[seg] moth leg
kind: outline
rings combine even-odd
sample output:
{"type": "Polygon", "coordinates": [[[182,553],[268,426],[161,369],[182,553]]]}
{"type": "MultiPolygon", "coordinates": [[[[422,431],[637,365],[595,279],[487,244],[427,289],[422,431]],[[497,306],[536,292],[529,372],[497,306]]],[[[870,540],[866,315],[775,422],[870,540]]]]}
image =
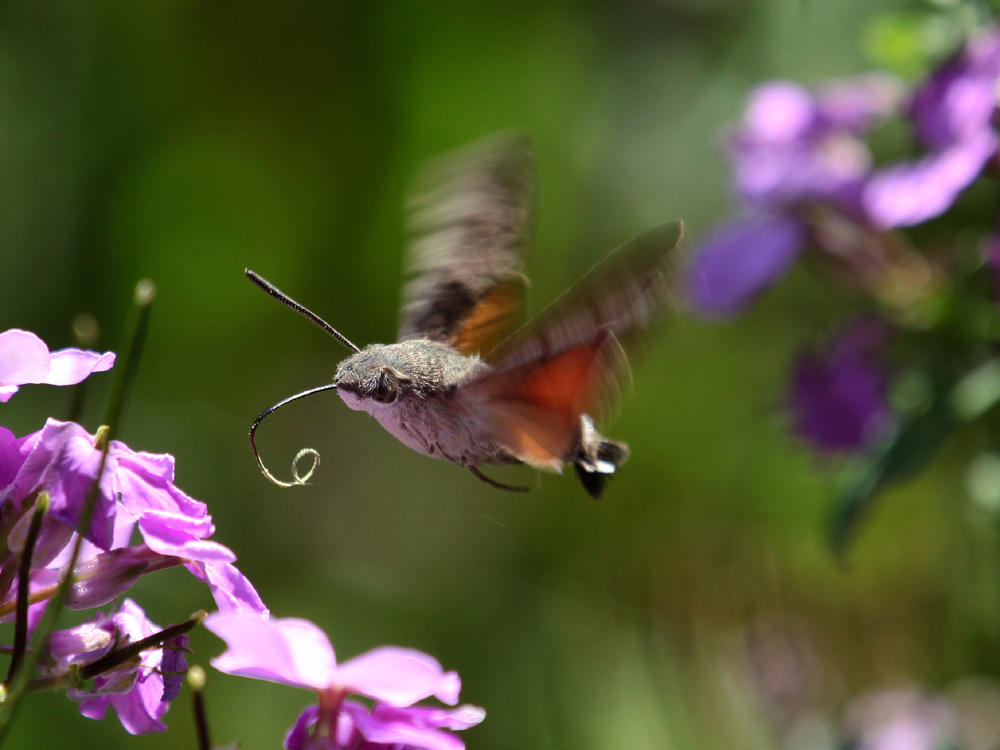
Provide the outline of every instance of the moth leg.
{"type": "Polygon", "coordinates": [[[477,478],[495,488],[515,492],[526,492],[530,489],[527,487],[513,486],[501,483],[486,476],[475,466],[468,466],[468,468],[477,478]]]}

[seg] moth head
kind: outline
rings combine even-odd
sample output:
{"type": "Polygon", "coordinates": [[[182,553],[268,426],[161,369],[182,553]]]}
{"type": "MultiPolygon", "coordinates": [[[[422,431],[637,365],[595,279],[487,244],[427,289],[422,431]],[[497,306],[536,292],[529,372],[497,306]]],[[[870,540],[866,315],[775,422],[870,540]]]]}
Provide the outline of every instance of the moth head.
{"type": "Polygon", "coordinates": [[[389,347],[382,345],[372,345],[340,363],[334,379],[339,395],[351,409],[370,411],[378,404],[384,406],[392,404],[401,398],[405,398],[412,389],[413,379],[406,371],[403,363],[393,356],[389,347]]]}

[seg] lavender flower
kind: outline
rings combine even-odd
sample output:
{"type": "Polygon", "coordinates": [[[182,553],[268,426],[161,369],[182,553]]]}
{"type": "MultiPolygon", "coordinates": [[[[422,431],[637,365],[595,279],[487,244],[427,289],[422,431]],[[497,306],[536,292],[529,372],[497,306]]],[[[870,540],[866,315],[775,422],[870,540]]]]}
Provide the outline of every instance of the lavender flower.
{"type": "Polygon", "coordinates": [[[861,198],[863,211],[873,226],[883,228],[915,225],[943,213],[975,179],[1000,145],[992,120],[997,104],[997,87],[1000,82],[1000,30],[993,28],[973,39],[954,57],[932,74],[914,94],[909,112],[918,137],[929,151],[918,161],[896,165],[874,173],[864,187],[861,198]]]}
{"type": "MultiPolygon", "coordinates": [[[[80,714],[93,719],[102,720],[109,706],[115,710],[124,728],[133,735],[166,730],[166,726],[161,721],[170,704],[161,700],[164,693],[164,681],[159,671],[163,657],[161,649],[155,648],[144,652],[139,656],[95,678],[93,690],[70,688],[67,692],[68,697],[80,702],[80,714]]],[[[114,633],[113,642],[118,648],[141,640],[158,632],[160,628],[147,619],[142,609],[130,599],[125,599],[117,613],[107,618],[99,616],[97,620],[66,631],[54,632],[50,641],[50,653],[48,661],[56,665],[53,669],[72,663],[79,664],[92,663],[108,652],[106,641],[99,633],[114,633]],[[58,651],[52,652],[52,640],[57,644],[58,651]],[[73,653],[74,644],[79,644],[77,653],[73,653]]]]}
{"type": "Polygon", "coordinates": [[[428,750],[464,750],[465,744],[457,737],[440,729],[461,730],[475,726],[486,717],[483,709],[472,706],[463,706],[452,710],[421,708],[396,708],[380,704],[371,710],[354,701],[345,700],[342,705],[342,712],[338,720],[335,737],[317,737],[314,731],[321,715],[320,706],[311,706],[305,709],[285,738],[284,747],[288,750],[352,750],[359,747],[364,750],[424,748],[428,750]]]}
{"type": "MultiPolygon", "coordinates": [[[[208,584],[221,611],[246,610],[264,614],[267,610],[251,584],[232,564],[236,557],[227,547],[208,539],[216,530],[205,504],[188,496],[174,485],[174,459],[170,455],[135,452],[119,441],[111,441],[91,522],[84,536],[90,545],[81,556],[77,572],[84,579],[74,586],[70,604],[78,607],[99,606],[125,591],[140,574],[183,562],[196,577],[208,584]],[[101,556],[127,547],[136,526],[144,543],[130,552],[101,556]]],[[[72,535],[101,465],[100,440],[77,424],[49,419],[42,431],[16,441],[10,433],[0,434],[0,474],[10,481],[0,492],[0,517],[21,515],[8,540],[9,549],[16,552],[26,529],[28,512],[21,506],[33,493],[44,491],[50,495],[50,512],[43,525],[33,560],[33,567],[61,566],[67,562],[72,535]]],[[[16,565],[16,560],[9,557],[3,566],[16,565]]],[[[10,595],[11,591],[0,591],[0,600],[10,595]]]]}
{"type": "Polygon", "coordinates": [[[450,705],[457,703],[461,683],[456,672],[444,672],[437,660],[418,651],[393,647],[382,647],[338,665],[332,647],[323,632],[309,621],[294,619],[270,619],[254,615],[215,613],[206,619],[204,625],[227,643],[228,650],[211,662],[219,671],[315,690],[320,703],[305,710],[284,741],[287,750],[353,750],[357,748],[400,747],[431,750],[462,750],[465,743],[442,729],[463,729],[478,723],[485,715],[482,709],[466,706],[453,711],[413,707],[417,701],[433,696],[450,705]],[[360,694],[377,701],[371,712],[360,704],[345,699],[348,694],[360,694]]]}
{"type": "MultiPolygon", "coordinates": [[[[174,461],[171,455],[134,452],[122,442],[111,441],[90,526],[87,531],[66,605],[77,610],[100,606],[123,594],[141,575],[181,563],[208,586],[221,611],[268,612],[251,583],[232,564],[236,557],[229,549],[207,538],[216,531],[205,504],[193,499],[174,485],[174,461]],[[136,527],[144,543],[128,547],[136,527]]],[[[0,612],[12,613],[16,594],[12,584],[31,515],[30,501],[36,492],[49,492],[50,506],[32,556],[31,595],[43,600],[29,608],[31,626],[41,617],[47,599],[55,593],[61,570],[67,565],[75,539],[74,530],[101,465],[100,439],[76,424],[50,419],[41,431],[17,440],[7,429],[0,432],[0,518],[0,529],[6,528],[7,558],[0,557],[0,612]]]]}
{"type": "Polygon", "coordinates": [[[892,413],[887,400],[887,373],[881,357],[882,350],[888,341],[889,331],[883,323],[874,319],[865,319],[848,327],[834,338],[823,351],[813,350],[800,355],[794,366],[789,401],[795,432],[822,451],[859,451],[869,446],[874,440],[883,435],[892,422],[892,413]]]}
{"type": "Polygon", "coordinates": [[[765,289],[784,275],[807,245],[810,209],[821,203],[847,215],[858,213],[858,199],[871,168],[871,156],[861,136],[895,108],[900,96],[896,79],[876,73],[836,82],[815,94],[793,84],[779,81],[764,84],[751,94],[741,123],[731,141],[735,186],[744,209],[742,217],[716,230],[702,241],[688,271],[688,288],[694,308],[708,315],[731,315],[743,309],[765,289]]]}
{"type": "Polygon", "coordinates": [[[43,341],[33,333],[18,329],[11,329],[0,333],[0,402],[6,402],[18,391],[20,385],[40,383],[54,385],[69,385],[79,383],[92,373],[109,370],[114,364],[115,354],[111,352],[100,353],[72,348],[64,349],[51,353],[43,341]]]}

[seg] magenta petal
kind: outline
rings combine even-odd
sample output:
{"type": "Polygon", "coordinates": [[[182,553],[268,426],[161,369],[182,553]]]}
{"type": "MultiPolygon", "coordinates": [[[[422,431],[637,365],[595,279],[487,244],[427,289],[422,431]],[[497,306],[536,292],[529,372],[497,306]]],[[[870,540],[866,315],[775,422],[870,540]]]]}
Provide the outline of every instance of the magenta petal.
{"type": "Polygon", "coordinates": [[[12,396],[18,392],[20,386],[14,385],[0,385],[0,403],[5,403],[9,401],[12,396]]]}
{"type": "Polygon", "coordinates": [[[785,142],[805,136],[814,123],[816,115],[816,105],[810,93],[798,85],[784,81],[772,81],[759,86],[750,95],[744,117],[744,134],[754,140],[766,143],[773,142],[785,142]]]}
{"type": "Polygon", "coordinates": [[[950,207],[960,193],[978,177],[988,159],[997,151],[998,139],[991,131],[983,131],[970,139],[929,155],[915,163],[903,164],[874,173],[865,186],[861,197],[863,209],[873,226],[884,229],[914,225],[938,216],[950,207]]]}
{"type": "Polygon", "coordinates": [[[173,485],[174,475],[174,458],[168,454],[153,454],[133,451],[119,441],[112,441],[111,453],[117,460],[121,469],[117,476],[117,488],[122,494],[122,503],[129,513],[137,517],[147,511],[163,511],[183,514],[191,518],[201,518],[207,516],[207,505],[192,498],[173,485]]]}
{"type": "Polygon", "coordinates": [[[226,642],[228,650],[210,662],[216,669],[226,673],[319,690],[330,687],[335,671],[335,659],[333,649],[323,631],[308,621],[297,619],[269,619],[253,614],[235,614],[213,613],[204,622],[206,627],[226,642]]]}
{"type": "Polygon", "coordinates": [[[736,314],[748,305],[765,289],[786,274],[805,245],[807,228],[802,220],[790,216],[766,215],[741,220],[718,229],[703,241],[687,272],[687,287],[693,307],[704,314],[720,316],[736,314]]]}
{"type": "Polygon", "coordinates": [[[365,740],[377,746],[404,747],[415,750],[464,750],[465,744],[457,735],[412,723],[406,719],[398,720],[394,717],[390,718],[377,713],[369,714],[363,707],[345,704],[344,708],[348,711],[357,729],[365,740]]]}
{"type": "Polygon", "coordinates": [[[248,579],[231,563],[213,563],[193,562],[186,565],[190,572],[208,585],[217,607],[223,614],[242,613],[267,616],[269,611],[248,579]]]}
{"type": "Polygon", "coordinates": [[[307,743],[309,739],[309,732],[316,723],[319,716],[319,705],[311,705],[302,712],[293,726],[286,735],[283,746],[287,750],[309,750],[307,743]]]}
{"type": "Polygon", "coordinates": [[[210,521],[193,520],[181,515],[158,512],[147,512],[140,517],[139,524],[140,533],[148,547],[161,554],[206,562],[233,562],[237,558],[232,552],[221,544],[203,539],[215,530],[210,521]]]}
{"type": "Polygon", "coordinates": [[[418,726],[456,730],[463,730],[479,724],[485,719],[486,711],[480,707],[469,705],[464,705],[454,709],[445,709],[420,707],[398,708],[385,705],[377,705],[372,712],[373,716],[384,721],[405,721],[418,726]]]}
{"type": "MultiPolygon", "coordinates": [[[[101,452],[93,446],[92,437],[78,424],[49,419],[21,468],[15,481],[20,492],[26,493],[39,485],[50,495],[50,516],[71,528],[77,524],[101,463],[101,452]]],[[[109,457],[101,482],[92,520],[85,536],[103,549],[109,549],[114,538],[115,497],[112,488],[112,478],[115,471],[114,461],[109,457]]]]}
{"type": "Polygon", "coordinates": [[[42,382],[48,373],[50,366],[49,350],[45,343],[33,333],[18,329],[11,329],[0,333],[0,384],[9,384],[13,385],[42,382]]]}
{"type": "Polygon", "coordinates": [[[21,445],[10,431],[0,426],[0,498],[2,498],[2,489],[11,485],[24,462],[26,453],[21,450],[21,445]]]}
{"type": "Polygon", "coordinates": [[[76,384],[87,378],[91,373],[106,371],[112,368],[115,361],[115,355],[112,351],[101,354],[96,352],[72,348],[52,352],[50,359],[50,368],[42,383],[60,386],[76,384]]]}
{"type": "Polygon", "coordinates": [[[89,698],[82,701],[79,706],[79,711],[84,717],[96,720],[103,720],[104,717],[110,704],[110,696],[96,696],[98,697],[89,698]]]}
{"type": "Polygon", "coordinates": [[[335,681],[340,685],[350,690],[398,707],[408,706],[431,695],[450,705],[457,703],[461,682],[456,672],[444,672],[437,660],[419,651],[394,647],[381,647],[349,660],[337,668],[335,681]]]}
{"type": "Polygon", "coordinates": [[[122,725],[129,733],[134,735],[165,731],[168,727],[160,721],[171,705],[160,700],[163,692],[163,683],[161,675],[150,672],[144,681],[138,681],[131,691],[123,695],[115,695],[109,696],[110,703],[115,710],[122,725]]]}

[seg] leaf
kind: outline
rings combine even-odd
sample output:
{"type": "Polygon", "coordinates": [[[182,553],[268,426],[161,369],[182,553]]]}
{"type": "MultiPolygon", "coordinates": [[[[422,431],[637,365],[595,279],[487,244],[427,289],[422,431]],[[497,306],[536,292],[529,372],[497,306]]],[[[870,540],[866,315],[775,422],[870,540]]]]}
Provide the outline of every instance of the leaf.
{"type": "Polygon", "coordinates": [[[833,552],[842,561],[863,517],[870,509],[875,496],[888,487],[905,481],[913,477],[926,465],[957,423],[949,398],[950,388],[942,388],[925,411],[904,423],[884,448],[860,462],[855,475],[837,501],[832,522],[830,541],[833,552]]]}

